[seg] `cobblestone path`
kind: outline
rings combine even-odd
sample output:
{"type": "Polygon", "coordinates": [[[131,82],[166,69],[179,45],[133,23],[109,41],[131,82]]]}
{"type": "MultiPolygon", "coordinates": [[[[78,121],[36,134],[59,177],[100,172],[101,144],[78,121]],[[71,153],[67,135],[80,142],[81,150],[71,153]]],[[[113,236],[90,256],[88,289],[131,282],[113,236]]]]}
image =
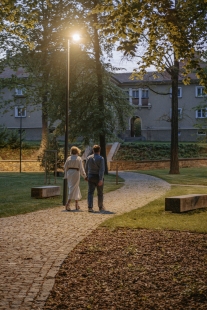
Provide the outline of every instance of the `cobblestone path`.
{"type": "MultiPolygon", "coordinates": [[[[63,207],[34,212],[29,214],[0,219],[0,310],[5,310],[14,309],[19,310],[42,309],[43,306],[55,281],[55,276],[64,260],[68,254],[83,238],[89,234],[102,222],[106,219],[118,214],[124,213],[140,207],[164,194],[170,188],[169,184],[159,179],[146,175],[128,172],[120,172],[119,175],[125,179],[125,185],[121,188],[104,196],[104,202],[105,208],[109,211],[104,214],[98,212],[92,213],[87,213],[87,204],[86,200],[80,201],[81,211],[66,212],[63,207]]],[[[94,205],[94,210],[97,210],[95,198],[94,205]]]]}

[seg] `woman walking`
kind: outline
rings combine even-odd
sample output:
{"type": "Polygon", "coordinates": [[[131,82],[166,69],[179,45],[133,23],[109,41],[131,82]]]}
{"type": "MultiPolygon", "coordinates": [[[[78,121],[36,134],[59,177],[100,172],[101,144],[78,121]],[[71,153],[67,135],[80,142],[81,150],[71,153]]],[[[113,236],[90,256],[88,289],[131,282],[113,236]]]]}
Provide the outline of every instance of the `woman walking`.
{"type": "Polygon", "coordinates": [[[71,200],[75,200],[75,205],[76,211],[80,209],[78,202],[80,200],[82,196],[80,190],[79,183],[80,185],[80,174],[87,181],[87,177],[85,171],[83,167],[82,160],[80,156],[81,150],[73,145],[70,150],[70,155],[67,159],[64,166],[64,178],[67,179],[68,187],[68,200],[65,207],[67,211],[71,211],[71,207],[70,206],[71,200]]]}

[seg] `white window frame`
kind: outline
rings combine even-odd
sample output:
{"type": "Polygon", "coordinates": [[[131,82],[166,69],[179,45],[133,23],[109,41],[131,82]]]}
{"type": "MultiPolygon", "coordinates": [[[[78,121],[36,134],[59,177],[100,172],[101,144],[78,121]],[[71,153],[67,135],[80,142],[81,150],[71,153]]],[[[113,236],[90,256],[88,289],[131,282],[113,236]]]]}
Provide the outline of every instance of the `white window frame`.
{"type": "Polygon", "coordinates": [[[139,99],[139,89],[132,89],[132,98],[137,99],[139,99]],[[133,96],[134,92],[136,92],[136,95],[138,92],[138,96],[133,96]]]}
{"type": "Polygon", "coordinates": [[[182,119],[183,113],[183,112],[182,108],[178,108],[178,118],[181,119],[182,119]]]}
{"type": "Polygon", "coordinates": [[[206,136],[206,131],[201,129],[198,129],[197,131],[197,135],[201,135],[199,136],[203,135],[201,136],[206,136]]]}
{"type": "Polygon", "coordinates": [[[26,108],[23,106],[16,106],[15,109],[15,117],[18,118],[22,117],[26,117],[26,108]],[[20,113],[20,108],[22,111],[22,116],[20,113]]]}
{"type": "Polygon", "coordinates": [[[196,86],[195,89],[195,97],[201,98],[207,96],[206,94],[204,94],[203,90],[204,92],[204,87],[202,86],[196,86]]]}
{"type": "Polygon", "coordinates": [[[203,118],[207,118],[207,108],[202,108],[197,110],[196,111],[196,118],[202,119],[203,118]]]}
{"type": "Polygon", "coordinates": [[[149,97],[149,89],[145,88],[143,88],[142,91],[142,99],[148,99],[149,97]],[[144,97],[143,94],[144,93],[146,92],[147,94],[148,95],[144,97]]]}
{"type": "MultiPolygon", "coordinates": [[[[182,98],[182,87],[178,87],[178,98],[182,98]]],[[[172,88],[170,88],[170,98],[172,98],[172,88]]]]}
{"type": "Polygon", "coordinates": [[[24,91],[25,89],[20,87],[16,87],[15,90],[15,96],[24,96],[24,91]]]}

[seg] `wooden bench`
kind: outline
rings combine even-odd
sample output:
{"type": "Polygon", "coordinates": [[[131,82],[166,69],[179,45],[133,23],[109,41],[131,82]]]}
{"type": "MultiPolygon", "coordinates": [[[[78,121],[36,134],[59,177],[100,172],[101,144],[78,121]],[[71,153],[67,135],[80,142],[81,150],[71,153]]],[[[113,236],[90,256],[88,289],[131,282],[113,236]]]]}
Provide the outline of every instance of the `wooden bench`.
{"type": "Polygon", "coordinates": [[[35,187],[31,188],[31,197],[38,198],[46,198],[54,196],[56,196],[60,195],[60,186],[41,186],[39,187],[35,187]]]}
{"type": "Polygon", "coordinates": [[[188,195],[184,195],[171,197],[166,197],[165,200],[165,211],[170,211],[174,213],[178,213],[185,212],[201,208],[206,208],[207,206],[207,194],[192,194],[188,195]]]}

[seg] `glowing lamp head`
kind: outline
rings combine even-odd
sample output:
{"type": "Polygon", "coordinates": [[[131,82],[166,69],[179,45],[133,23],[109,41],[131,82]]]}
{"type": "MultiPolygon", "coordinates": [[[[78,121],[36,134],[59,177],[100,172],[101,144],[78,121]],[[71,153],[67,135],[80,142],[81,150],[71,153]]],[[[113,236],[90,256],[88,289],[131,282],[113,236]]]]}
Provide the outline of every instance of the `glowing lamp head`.
{"type": "Polygon", "coordinates": [[[79,41],[80,39],[80,35],[78,34],[74,34],[72,37],[73,40],[75,41],[79,41]]]}

